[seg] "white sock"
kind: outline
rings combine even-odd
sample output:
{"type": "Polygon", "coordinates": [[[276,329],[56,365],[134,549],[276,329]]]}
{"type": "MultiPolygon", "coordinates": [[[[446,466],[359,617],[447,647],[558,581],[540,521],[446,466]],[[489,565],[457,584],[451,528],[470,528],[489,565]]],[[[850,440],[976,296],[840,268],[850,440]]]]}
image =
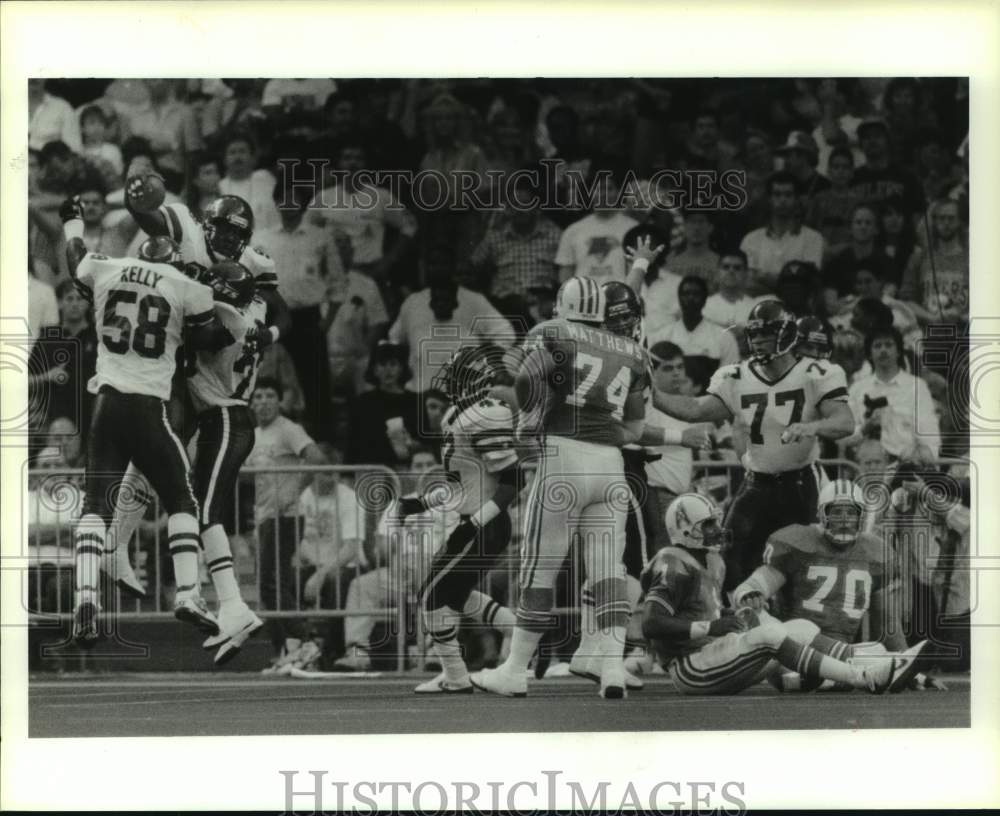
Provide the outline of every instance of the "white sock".
{"type": "Polygon", "coordinates": [[[201,536],[204,545],[206,564],[221,607],[236,606],[242,603],[239,586],[236,579],[232,554],[229,540],[222,525],[216,524],[202,532],[201,536]]]}
{"type": "Polygon", "coordinates": [[[108,530],[108,539],[106,543],[106,550],[115,554],[116,563],[128,564],[129,545],[144,515],[150,498],[145,480],[135,466],[130,463],[122,480],[118,494],[112,522],[108,530]]]}
{"type": "Polygon", "coordinates": [[[447,607],[438,609],[425,611],[425,625],[433,643],[433,649],[440,661],[446,678],[450,682],[459,684],[467,682],[468,672],[457,637],[457,629],[455,622],[460,614],[447,607]]]}
{"type": "Polygon", "coordinates": [[[474,589],[470,594],[463,609],[463,615],[472,616],[478,621],[507,634],[516,622],[516,617],[510,609],[500,604],[490,596],[474,589]]]}
{"type": "Polygon", "coordinates": [[[168,537],[169,547],[173,562],[178,597],[184,597],[198,593],[199,580],[198,561],[200,550],[200,540],[197,520],[193,515],[186,513],[175,513],[168,518],[168,537]]]}
{"type": "Polygon", "coordinates": [[[584,583],[581,592],[581,609],[580,642],[574,657],[579,655],[580,659],[587,660],[598,657],[602,655],[600,634],[597,630],[595,616],[594,597],[589,582],[584,583]]]}
{"type": "Polygon", "coordinates": [[[97,602],[99,594],[101,561],[103,557],[106,528],[100,517],[95,514],[87,514],[79,520],[74,535],[75,557],[75,592],[77,605],[83,600],[97,602]]]}
{"type": "Polygon", "coordinates": [[[526,671],[529,663],[536,652],[543,633],[529,631],[519,626],[515,626],[513,631],[509,656],[500,669],[516,675],[523,675],[526,671]]]}

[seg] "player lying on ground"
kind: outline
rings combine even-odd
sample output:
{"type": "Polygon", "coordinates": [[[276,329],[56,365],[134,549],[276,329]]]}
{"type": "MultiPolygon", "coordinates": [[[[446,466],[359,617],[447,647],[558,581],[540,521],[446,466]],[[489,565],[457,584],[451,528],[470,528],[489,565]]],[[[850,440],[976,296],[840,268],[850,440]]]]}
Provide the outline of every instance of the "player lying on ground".
{"type": "Polygon", "coordinates": [[[827,361],[795,356],[799,336],[795,322],[779,301],[771,300],[754,305],[745,329],[751,353],[749,360],[717,369],[704,396],[694,397],[654,392],[654,406],[672,416],[690,422],[732,420],[737,431],[747,432],[746,476],[727,512],[723,526],[733,534],[733,547],[725,554],[727,573],[725,589],[731,590],[759,564],[768,535],[790,523],[807,524],[815,520],[818,486],[813,464],[817,456],[816,438],[835,440],[852,434],[855,420],[847,403],[846,379],[842,368],[827,361]]]}
{"type": "MultiPolygon", "coordinates": [[[[828,639],[826,653],[843,661],[872,655],[884,660],[888,652],[901,653],[906,650],[898,609],[892,602],[892,584],[899,579],[894,570],[895,554],[876,536],[861,531],[864,503],[861,488],[847,480],[837,480],[826,484],[819,497],[819,523],[815,525],[789,525],[771,535],[764,552],[763,564],[745,581],[734,590],[733,598],[736,608],[748,606],[756,610],[765,610],[769,599],[776,598],[781,618],[806,620],[816,625],[820,633],[815,639],[828,639]],[[871,642],[856,643],[866,613],[871,623],[871,642]]],[[[820,684],[802,679],[797,673],[780,668],[769,677],[779,688],[808,690],[820,684]]]]}
{"type": "Polygon", "coordinates": [[[81,293],[93,303],[101,333],[96,372],[88,387],[96,396],[88,437],[85,505],[75,532],[75,564],[74,639],[85,648],[93,647],[99,637],[99,573],[113,511],[112,496],[119,492],[127,464],[133,460],[148,473],[168,515],[169,544],[177,583],[175,616],[214,634],[219,630],[198,592],[198,504],[190,482],[190,467],[184,447],[168,422],[166,409],[179,346],[216,349],[233,340],[214,315],[212,290],[181,273],[176,245],[168,239],[149,239],[142,245],[140,258],[113,259],[87,251],[82,239],[84,226],[78,196],[67,200],[61,208],[70,274],[81,293]]]}
{"type": "Polygon", "coordinates": [[[444,437],[442,459],[452,490],[438,489],[430,494],[398,501],[400,517],[442,508],[458,511],[461,521],[432,561],[430,572],[420,592],[422,615],[443,670],[440,675],[416,687],[415,693],[471,693],[473,689],[457,637],[457,625],[463,616],[502,631],[506,640],[516,620],[512,612],[475,588],[510,542],[511,524],[507,509],[518,494],[523,483],[514,442],[514,420],[511,408],[496,395],[504,389],[502,362],[503,350],[497,346],[461,347],[435,377],[432,385],[447,395],[452,403],[441,424],[444,437]]]}
{"type": "Polygon", "coordinates": [[[691,493],[677,497],[667,509],[666,524],[672,544],[659,552],[644,571],[643,633],[681,694],[735,694],[760,682],[770,670],[773,661],[811,680],[830,680],[877,694],[900,691],[914,674],[925,642],[902,654],[865,665],[854,665],[832,655],[843,653],[845,644],[820,634],[818,625],[802,618],[781,622],[764,612],[745,608],[736,613],[721,608],[721,593],[726,567],[717,549],[726,541],[726,533],[718,526],[719,510],[709,498],[691,493]]]}

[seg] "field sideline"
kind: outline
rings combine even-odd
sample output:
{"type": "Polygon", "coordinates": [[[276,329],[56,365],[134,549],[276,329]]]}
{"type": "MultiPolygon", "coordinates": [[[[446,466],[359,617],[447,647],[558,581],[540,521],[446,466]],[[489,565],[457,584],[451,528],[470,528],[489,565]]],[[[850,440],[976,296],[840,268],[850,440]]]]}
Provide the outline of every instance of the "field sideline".
{"type": "Polygon", "coordinates": [[[913,691],[877,697],[861,693],[780,694],[764,684],[732,697],[681,697],[663,676],[646,679],[646,688],[620,703],[598,699],[595,685],[581,679],[563,678],[530,682],[527,699],[507,699],[481,693],[448,697],[414,695],[411,689],[429,675],[386,675],[365,678],[343,675],[335,679],[304,680],[247,673],[32,676],[29,685],[29,737],[120,737],[495,732],[500,721],[504,732],[533,732],[842,729],[968,727],[970,720],[969,676],[945,677],[950,691],[913,691]]]}

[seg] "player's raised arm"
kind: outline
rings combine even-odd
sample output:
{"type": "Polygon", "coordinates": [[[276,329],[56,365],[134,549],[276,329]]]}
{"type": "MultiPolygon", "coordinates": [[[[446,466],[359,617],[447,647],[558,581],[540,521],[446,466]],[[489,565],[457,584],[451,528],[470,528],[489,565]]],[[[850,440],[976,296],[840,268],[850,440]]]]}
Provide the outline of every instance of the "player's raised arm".
{"type": "Polygon", "coordinates": [[[151,236],[166,235],[178,240],[180,236],[172,235],[167,215],[161,207],[165,193],[163,178],[154,172],[143,175],[137,174],[128,176],[126,180],[124,201],[126,209],[142,230],[151,236]]]}
{"type": "Polygon", "coordinates": [[[631,265],[626,277],[626,282],[636,293],[640,293],[643,281],[651,263],[664,251],[665,245],[652,246],[649,235],[642,235],[636,248],[626,246],[625,253],[626,259],[631,265]]]}
{"type": "MultiPolygon", "coordinates": [[[[88,251],[83,241],[84,224],[79,196],[77,195],[66,199],[60,207],[59,216],[63,223],[63,231],[66,241],[66,256],[70,274],[78,288],[87,284],[79,281],[77,272],[80,263],[88,251]]],[[[88,300],[92,300],[91,296],[87,293],[81,292],[88,300]]]]}

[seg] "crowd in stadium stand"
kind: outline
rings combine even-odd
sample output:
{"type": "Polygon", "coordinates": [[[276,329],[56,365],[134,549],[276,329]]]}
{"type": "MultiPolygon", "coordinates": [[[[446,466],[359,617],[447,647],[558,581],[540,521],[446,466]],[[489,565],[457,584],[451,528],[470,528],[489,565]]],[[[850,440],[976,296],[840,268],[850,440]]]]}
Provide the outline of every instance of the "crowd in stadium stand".
{"type": "MultiPolygon", "coordinates": [[[[435,467],[446,396],[430,386],[436,368],[468,337],[514,346],[533,324],[550,317],[559,283],[572,275],[619,280],[627,270],[624,248],[648,234],[667,249],[647,272],[641,292],[658,388],[700,394],[714,369],[746,353],[738,327],[758,299],[778,296],[796,316],[817,315],[833,330],[834,358],[847,372],[857,431],[846,446],[826,448],[824,455],[850,457],[868,473],[932,472],[935,459],[966,454],[966,409],[948,378],[969,323],[967,80],[898,78],[770,80],[415,80],[254,79],[29,81],[29,303],[32,454],[35,468],[83,466],[89,405],[86,383],[94,369],[99,337],[87,305],[70,283],[57,209],[68,195],[81,195],[87,248],[113,257],[133,256],[144,235],[124,207],[123,183],[129,167],[146,166],[164,177],[168,202],[184,202],[197,216],[219,195],[235,194],[250,202],[255,218],[254,243],[274,259],[294,330],[265,353],[253,409],[271,413],[250,463],[280,456],[309,463],[381,465],[411,475],[435,467]],[[947,351],[932,358],[919,352],[930,328],[947,351]],[[601,178],[597,196],[588,200],[574,181],[601,178]],[[372,185],[358,171],[381,172],[396,182],[372,185]],[[489,206],[462,206],[471,191],[489,206]]],[[[407,591],[381,570],[392,558],[374,523],[344,519],[351,477],[283,482],[269,509],[258,482],[256,519],[234,520],[234,531],[287,541],[260,562],[285,564],[283,575],[264,572],[260,600],[267,606],[305,602],[348,607],[407,591]],[[316,546],[320,530],[336,530],[337,546],[316,546]]],[[[647,465],[651,486],[676,495],[695,481],[691,451],[647,465]]],[[[334,652],[366,650],[372,626],[349,621],[334,652]]],[[[38,536],[70,519],[41,509],[31,519],[38,536]]],[[[714,459],[731,458],[730,428],[717,428],[714,459]]],[[[968,535],[951,516],[930,519],[950,537],[968,535]]],[[[308,639],[308,630],[283,620],[277,638],[308,639]]],[[[724,494],[729,480],[713,477],[700,486],[724,494]]]]}

